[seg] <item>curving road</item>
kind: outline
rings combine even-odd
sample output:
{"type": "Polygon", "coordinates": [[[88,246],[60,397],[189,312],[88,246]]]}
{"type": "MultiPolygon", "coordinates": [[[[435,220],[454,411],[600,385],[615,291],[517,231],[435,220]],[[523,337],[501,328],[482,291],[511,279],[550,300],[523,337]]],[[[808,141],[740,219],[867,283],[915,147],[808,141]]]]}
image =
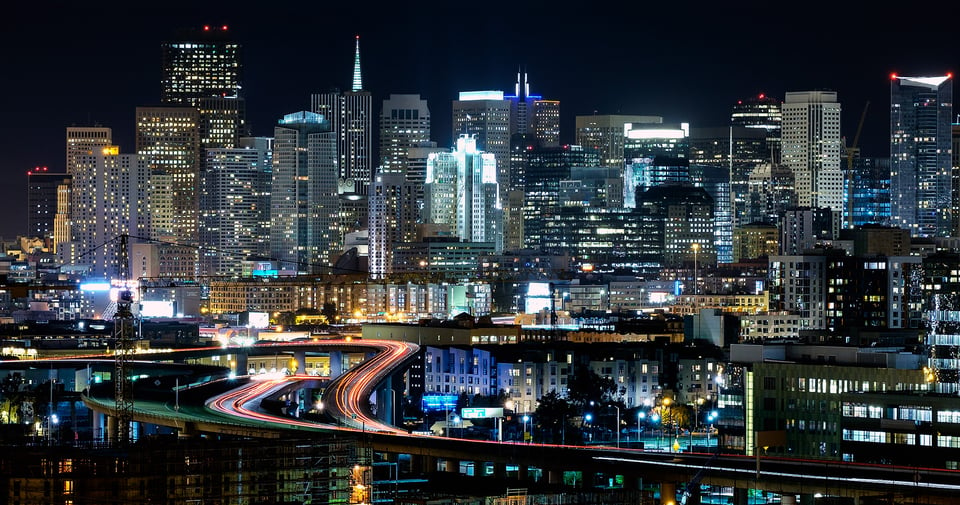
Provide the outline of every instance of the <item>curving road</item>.
{"type": "MultiPolygon", "coordinates": [[[[369,402],[370,397],[379,383],[414,359],[419,349],[415,343],[381,340],[326,340],[309,344],[314,349],[376,351],[375,355],[333,380],[326,389],[322,398],[325,412],[337,420],[339,426],[355,430],[406,434],[406,431],[380,421],[374,417],[369,402]]],[[[324,426],[316,423],[263,413],[258,408],[261,399],[276,394],[300,381],[317,379],[310,376],[270,376],[262,379],[252,378],[251,383],[208,400],[205,405],[214,411],[246,420],[307,428],[316,428],[324,426]]],[[[269,346],[274,348],[295,347],[301,348],[308,344],[297,342],[288,344],[263,344],[257,347],[269,346]]]]}

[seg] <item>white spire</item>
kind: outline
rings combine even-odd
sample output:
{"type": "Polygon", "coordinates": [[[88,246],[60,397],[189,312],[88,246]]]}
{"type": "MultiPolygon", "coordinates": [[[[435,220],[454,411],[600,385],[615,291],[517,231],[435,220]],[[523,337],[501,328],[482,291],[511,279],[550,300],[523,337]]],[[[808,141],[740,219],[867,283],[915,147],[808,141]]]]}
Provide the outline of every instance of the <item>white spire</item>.
{"type": "Polygon", "coordinates": [[[355,54],[354,71],[352,87],[352,91],[356,92],[362,90],[362,83],[360,62],[359,39],[359,34],[356,37],[356,45],[355,54]]]}

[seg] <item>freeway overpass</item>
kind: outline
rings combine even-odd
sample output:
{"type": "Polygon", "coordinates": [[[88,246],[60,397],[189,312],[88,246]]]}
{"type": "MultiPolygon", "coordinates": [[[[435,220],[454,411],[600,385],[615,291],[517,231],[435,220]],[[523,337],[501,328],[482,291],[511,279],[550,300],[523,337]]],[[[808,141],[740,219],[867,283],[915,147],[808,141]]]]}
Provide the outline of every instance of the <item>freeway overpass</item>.
{"type": "MultiPolygon", "coordinates": [[[[137,400],[133,417],[136,421],[172,427],[187,435],[202,432],[218,433],[257,438],[283,438],[322,437],[332,431],[352,433],[367,448],[386,455],[409,455],[424,472],[440,468],[455,472],[463,461],[478,467],[491,468],[493,476],[504,476],[507,466],[517,466],[518,486],[538,469],[549,483],[561,483],[563,472],[579,471],[588,485],[607,476],[623,476],[626,483],[659,481],[665,495],[678,484],[698,479],[700,483],[742,489],[761,489],[779,494],[809,496],[818,494],[849,498],[863,502],[892,503],[909,500],[913,503],[956,503],[955,496],[960,490],[960,472],[940,469],[870,465],[833,461],[765,457],[759,460],[745,456],[689,453],[679,454],[612,448],[488,442],[408,434],[372,416],[368,398],[389,375],[402,371],[416,355],[416,345],[388,341],[324,341],[320,343],[283,344],[284,351],[325,349],[369,353],[368,360],[327,384],[324,400],[331,408],[329,413],[338,420],[338,425],[311,422],[265,411],[260,407],[264,400],[312,384],[316,377],[296,376],[270,377],[261,380],[220,378],[210,382],[225,390],[210,396],[204,405],[177,409],[168,401],[150,402],[137,400]]],[[[116,414],[112,397],[91,395],[84,400],[91,408],[108,416],[116,414]]]]}

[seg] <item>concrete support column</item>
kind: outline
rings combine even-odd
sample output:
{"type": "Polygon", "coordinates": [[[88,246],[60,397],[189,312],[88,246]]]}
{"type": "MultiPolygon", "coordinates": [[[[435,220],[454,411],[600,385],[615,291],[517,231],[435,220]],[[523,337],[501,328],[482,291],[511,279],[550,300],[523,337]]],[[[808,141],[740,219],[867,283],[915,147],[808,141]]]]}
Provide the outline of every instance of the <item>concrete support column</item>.
{"type": "Polygon", "coordinates": [[[305,351],[294,351],[294,359],[296,362],[297,368],[296,375],[304,375],[307,373],[306,366],[305,351]]]}
{"type": "Polygon", "coordinates": [[[733,493],[733,505],[748,505],[748,501],[749,489],[736,487],[733,493]]]}
{"type": "Polygon", "coordinates": [[[520,463],[518,466],[518,480],[522,482],[527,480],[529,475],[528,466],[524,463],[520,463]]]}
{"type": "Polygon", "coordinates": [[[782,495],[781,498],[781,502],[780,500],[781,505],[797,505],[797,499],[795,495],[782,495]]]}
{"type": "Polygon", "coordinates": [[[546,475],[547,479],[547,483],[551,485],[557,485],[562,484],[563,476],[563,472],[558,470],[548,470],[546,475]]]}
{"type": "Polygon", "coordinates": [[[92,427],[94,439],[98,441],[102,441],[106,439],[105,427],[106,421],[106,417],[103,413],[93,412],[92,419],[92,427]]]}
{"type": "Polygon", "coordinates": [[[344,354],[340,351],[332,351],[329,353],[330,373],[330,378],[334,379],[338,377],[342,374],[344,370],[343,362],[344,354]]]}
{"type": "Polygon", "coordinates": [[[701,493],[699,484],[695,485],[686,489],[688,496],[686,500],[686,505],[701,505],[701,493]]]}
{"type": "Polygon", "coordinates": [[[437,463],[437,459],[435,456],[423,455],[411,455],[412,466],[417,469],[418,472],[422,474],[428,474],[438,471],[437,463]]]}
{"type": "Polygon", "coordinates": [[[676,488],[676,484],[673,482],[660,482],[660,505],[677,505],[676,495],[677,497],[676,488]]]}
{"type": "Polygon", "coordinates": [[[493,476],[495,479],[502,480],[506,478],[506,464],[499,462],[494,462],[494,474],[493,476]]]}
{"type": "Polygon", "coordinates": [[[800,502],[799,500],[800,505],[815,505],[815,496],[812,494],[800,494],[800,502]]]}
{"type": "Polygon", "coordinates": [[[182,426],[178,428],[178,438],[192,438],[197,434],[196,427],[194,423],[186,422],[182,426]]]}
{"type": "Polygon", "coordinates": [[[235,371],[237,375],[245,375],[249,373],[248,354],[244,352],[236,354],[236,369],[235,371]]]}
{"type": "Polygon", "coordinates": [[[446,459],[444,462],[444,471],[448,473],[459,473],[459,460],[446,459]]]}
{"type": "Polygon", "coordinates": [[[106,440],[111,441],[117,437],[118,433],[118,419],[114,416],[106,416],[106,440]]]}

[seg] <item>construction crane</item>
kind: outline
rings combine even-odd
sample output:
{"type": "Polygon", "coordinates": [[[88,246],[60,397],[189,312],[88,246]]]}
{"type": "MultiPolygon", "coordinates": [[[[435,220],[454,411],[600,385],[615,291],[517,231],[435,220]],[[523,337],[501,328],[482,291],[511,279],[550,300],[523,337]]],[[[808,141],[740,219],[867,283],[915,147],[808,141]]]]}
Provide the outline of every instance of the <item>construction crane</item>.
{"type": "Polygon", "coordinates": [[[854,159],[859,152],[858,144],[870,102],[869,100],[865,103],[852,144],[849,146],[845,146],[846,156],[846,170],[845,174],[847,197],[847,214],[849,221],[846,226],[851,229],[853,225],[854,197],[853,199],[854,185],[853,169],[854,159]]]}
{"type": "Polygon", "coordinates": [[[124,234],[119,237],[119,251],[117,258],[120,284],[114,317],[115,367],[115,407],[117,419],[117,427],[114,433],[114,442],[120,445],[126,445],[130,440],[130,426],[132,421],[133,399],[132,382],[129,375],[128,362],[132,353],[133,343],[135,339],[135,323],[132,310],[133,294],[128,285],[129,272],[128,235],[124,234]]]}

